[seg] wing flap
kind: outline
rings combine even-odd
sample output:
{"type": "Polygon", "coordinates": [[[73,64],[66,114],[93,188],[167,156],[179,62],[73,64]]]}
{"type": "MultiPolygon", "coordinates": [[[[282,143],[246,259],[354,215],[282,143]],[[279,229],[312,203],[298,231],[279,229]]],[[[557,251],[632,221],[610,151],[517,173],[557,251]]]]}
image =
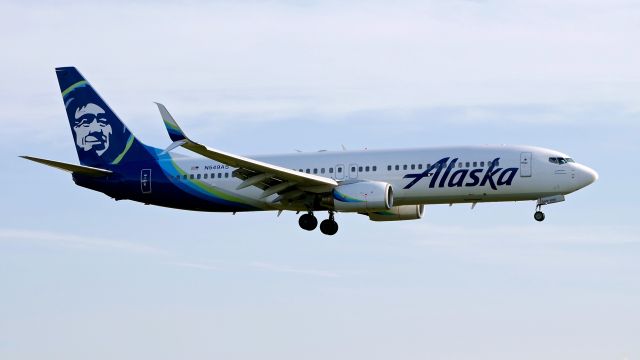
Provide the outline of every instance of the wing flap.
{"type": "Polygon", "coordinates": [[[46,165],[62,170],[74,173],[98,177],[111,175],[114,172],[107,170],[93,167],[78,165],[57,161],[34,157],[28,156],[19,156],[22,158],[46,165]]]}

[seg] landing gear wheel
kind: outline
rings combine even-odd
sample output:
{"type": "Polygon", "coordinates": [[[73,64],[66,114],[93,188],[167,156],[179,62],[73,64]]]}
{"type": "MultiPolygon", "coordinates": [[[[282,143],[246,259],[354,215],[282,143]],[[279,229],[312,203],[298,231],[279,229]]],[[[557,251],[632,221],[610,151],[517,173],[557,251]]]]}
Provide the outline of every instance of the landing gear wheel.
{"type": "Polygon", "coordinates": [[[323,234],[328,235],[333,235],[337,233],[338,229],[338,224],[332,219],[325,219],[327,220],[323,220],[320,224],[320,230],[323,234]]]}
{"type": "Polygon", "coordinates": [[[539,222],[541,222],[545,219],[545,215],[544,213],[540,211],[536,211],[534,214],[534,219],[539,222]]]}
{"type": "Polygon", "coordinates": [[[303,229],[309,231],[310,231],[314,230],[317,226],[318,222],[316,217],[311,213],[306,213],[308,214],[303,214],[299,219],[299,226],[303,229]]]}

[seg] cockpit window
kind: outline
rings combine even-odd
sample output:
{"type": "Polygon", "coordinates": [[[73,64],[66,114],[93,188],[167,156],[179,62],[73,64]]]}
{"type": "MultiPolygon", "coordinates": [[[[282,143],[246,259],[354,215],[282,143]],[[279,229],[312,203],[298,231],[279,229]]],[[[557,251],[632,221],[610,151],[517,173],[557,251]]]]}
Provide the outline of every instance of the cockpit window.
{"type": "Polygon", "coordinates": [[[549,160],[549,162],[556,164],[562,165],[568,163],[574,163],[575,161],[571,158],[554,157],[550,157],[549,160]]]}

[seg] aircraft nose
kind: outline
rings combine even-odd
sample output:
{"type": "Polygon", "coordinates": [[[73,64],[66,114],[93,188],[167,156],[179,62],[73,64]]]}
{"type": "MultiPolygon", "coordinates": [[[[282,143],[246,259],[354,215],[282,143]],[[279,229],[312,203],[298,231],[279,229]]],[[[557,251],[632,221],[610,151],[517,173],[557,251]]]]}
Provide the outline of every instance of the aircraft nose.
{"type": "Polygon", "coordinates": [[[593,183],[598,180],[599,176],[597,172],[594,170],[586,166],[582,166],[581,173],[582,187],[587,186],[593,183]]]}

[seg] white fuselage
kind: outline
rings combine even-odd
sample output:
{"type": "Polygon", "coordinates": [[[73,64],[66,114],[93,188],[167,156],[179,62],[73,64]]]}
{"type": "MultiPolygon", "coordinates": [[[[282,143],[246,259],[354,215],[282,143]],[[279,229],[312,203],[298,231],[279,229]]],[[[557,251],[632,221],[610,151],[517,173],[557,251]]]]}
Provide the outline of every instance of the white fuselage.
{"type": "MultiPolygon", "coordinates": [[[[528,146],[506,146],[459,146],[398,150],[374,150],[304,153],[268,156],[251,156],[251,158],[294,170],[334,179],[340,183],[363,181],[377,181],[389,183],[393,187],[394,205],[405,205],[533,200],[556,195],[566,195],[588,185],[597,179],[597,174],[592,169],[572,161],[567,155],[550,149],[528,146]],[[553,158],[570,159],[552,162],[553,158]],[[444,166],[440,168],[432,166],[439,163],[444,166]]],[[[177,156],[173,160],[185,173],[229,194],[239,197],[262,209],[300,210],[299,206],[289,206],[272,202],[276,195],[261,198],[262,191],[254,186],[236,190],[242,180],[233,177],[232,173],[235,169],[205,158],[189,158],[177,156]]]]}

